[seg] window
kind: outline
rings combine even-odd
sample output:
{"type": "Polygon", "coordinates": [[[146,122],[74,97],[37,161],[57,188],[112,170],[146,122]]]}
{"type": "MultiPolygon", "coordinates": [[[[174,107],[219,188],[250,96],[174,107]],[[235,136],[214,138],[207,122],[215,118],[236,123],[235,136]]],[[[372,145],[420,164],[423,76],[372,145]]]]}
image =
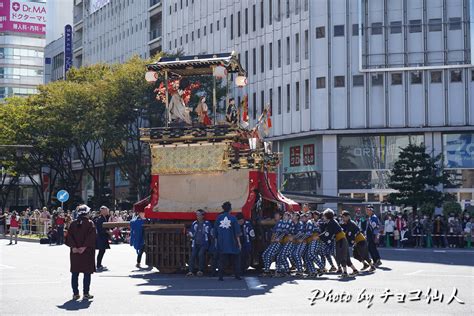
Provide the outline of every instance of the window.
{"type": "Polygon", "coordinates": [[[286,41],[287,43],[286,47],[287,45],[286,54],[287,52],[286,64],[289,65],[290,63],[290,37],[287,37],[286,41]]]}
{"type": "Polygon", "coordinates": [[[299,52],[300,48],[299,37],[299,33],[297,33],[295,37],[295,62],[299,62],[299,52]]]}
{"type": "Polygon", "coordinates": [[[191,34],[191,40],[194,41],[194,31],[192,31],[191,34]]]}
{"type": "Polygon", "coordinates": [[[430,76],[431,74],[431,83],[442,83],[442,71],[431,71],[430,76]]]}
{"type": "Polygon", "coordinates": [[[220,22],[218,19],[216,27],[217,31],[219,31],[220,27],[220,22]]]}
{"type": "Polygon", "coordinates": [[[451,17],[453,18],[449,18],[449,30],[461,30],[462,28],[462,21],[460,17],[451,17]]]}
{"type": "Polygon", "coordinates": [[[252,112],[253,120],[256,120],[257,116],[257,97],[255,92],[253,93],[253,97],[252,112]]]}
{"type": "Polygon", "coordinates": [[[472,70],[471,73],[471,81],[474,81],[474,70],[472,70]]]}
{"type": "Polygon", "coordinates": [[[308,11],[309,9],[309,0],[303,0],[304,2],[304,11],[308,11]]]}
{"type": "Polygon", "coordinates": [[[436,18],[438,19],[429,19],[429,31],[432,32],[437,32],[442,31],[442,19],[436,18]]]}
{"type": "Polygon", "coordinates": [[[289,18],[290,16],[290,0],[286,0],[286,18],[289,18]]]}
{"type": "Polygon", "coordinates": [[[306,79],[305,82],[305,109],[309,109],[310,100],[309,85],[309,79],[306,79]]]}
{"type": "Polygon", "coordinates": [[[334,37],[340,37],[344,36],[344,25],[335,25],[334,28],[334,37]]]}
{"type": "Polygon", "coordinates": [[[273,89],[269,89],[269,116],[272,116],[273,114],[273,89]]]}
{"type": "Polygon", "coordinates": [[[457,82],[462,82],[462,71],[460,70],[452,70],[450,75],[451,77],[451,81],[452,83],[457,82]]]}
{"type": "Polygon", "coordinates": [[[189,36],[188,35],[190,34],[186,34],[185,37],[185,41],[187,45],[188,41],[189,36]]]}
{"type": "Polygon", "coordinates": [[[295,87],[295,92],[296,104],[295,102],[296,106],[296,111],[299,111],[300,107],[300,86],[299,82],[296,82],[295,87]]]}
{"type": "Polygon", "coordinates": [[[272,12],[272,1],[274,0],[269,0],[268,3],[269,15],[268,19],[269,21],[269,25],[272,25],[272,19],[273,21],[272,12]]]}
{"type": "Polygon", "coordinates": [[[402,22],[400,21],[392,21],[390,24],[390,33],[393,34],[398,34],[402,33],[402,22]]]}
{"type": "Polygon", "coordinates": [[[403,81],[402,80],[402,73],[392,73],[391,76],[391,84],[394,85],[402,85],[403,81]]]}
{"type": "Polygon", "coordinates": [[[290,167],[296,167],[301,165],[301,147],[299,146],[292,146],[294,147],[290,147],[290,167]]]}
{"type": "Polygon", "coordinates": [[[411,83],[414,84],[422,84],[422,72],[418,71],[416,72],[411,72],[411,83]]]}
{"type": "Polygon", "coordinates": [[[253,75],[256,75],[256,48],[253,48],[252,52],[253,62],[252,69],[253,67],[253,75]]]}
{"type": "Polygon", "coordinates": [[[198,29],[197,36],[199,39],[200,37],[200,29],[198,29]]]}
{"type": "Polygon", "coordinates": [[[230,35],[232,41],[233,38],[233,23],[234,25],[233,20],[233,14],[231,14],[230,19],[231,26],[230,24],[230,30],[231,34],[230,35]]]}
{"type": "Polygon", "coordinates": [[[261,0],[260,5],[260,16],[261,24],[261,28],[264,28],[264,4],[263,0],[261,0]]]}
{"type": "Polygon", "coordinates": [[[315,158],[314,151],[315,153],[314,147],[315,149],[314,144],[306,144],[308,145],[303,145],[303,164],[306,165],[314,165],[315,163],[315,158]]]}
{"type": "Polygon", "coordinates": [[[263,113],[264,109],[264,100],[265,102],[264,96],[264,92],[262,89],[261,94],[260,100],[261,100],[260,104],[261,106],[260,113],[263,113]]]}
{"type": "Polygon", "coordinates": [[[372,74],[371,80],[372,82],[372,86],[379,86],[383,85],[383,74],[372,74]]]}
{"type": "Polygon", "coordinates": [[[334,87],[336,88],[341,87],[345,87],[345,76],[335,76],[334,79],[334,87]]]}
{"type": "Polygon", "coordinates": [[[281,104],[282,99],[281,90],[281,86],[279,86],[278,89],[278,114],[281,114],[281,108],[282,102],[281,104]]]}
{"type": "Polygon", "coordinates": [[[374,22],[376,23],[372,23],[372,30],[371,34],[374,35],[381,35],[383,32],[383,24],[380,22],[374,22]]]}
{"type": "MultiPolygon", "coordinates": [[[[353,24],[352,27],[352,35],[354,36],[358,36],[359,34],[359,24],[353,24]]],[[[363,34],[363,31],[362,32],[363,34]]]]}
{"type": "Polygon", "coordinates": [[[300,4],[299,5],[300,0],[294,0],[295,4],[295,14],[299,14],[300,4]]]}
{"type": "Polygon", "coordinates": [[[325,38],[325,27],[323,26],[321,26],[316,28],[316,39],[325,38]]]}
{"type": "Polygon", "coordinates": [[[317,77],[316,80],[316,89],[324,89],[326,86],[326,78],[324,77],[317,77]]]}
{"type": "Polygon", "coordinates": [[[211,23],[210,26],[210,32],[212,35],[213,31],[213,23],[211,23]]]}
{"type": "Polygon", "coordinates": [[[205,37],[207,32],[206,31],[207,27],[205,26],[204,26],[203,30],[203,34],[205,37]]]}
{"type": "Polygon", "coordinates": [[[309,34],[308,30],[305,30],[304,41],[304,57],[306,61],[309,57],[309,34]]]}
{"type": "Polygon", "coordinates": [[[281,0],[277,0],[277,21],[280,21],[281,19],[281,0]]]}
{"type": "Polygon", "coordinates": [[[240,37],[241,35],[241,13],[242,12],[238,11],[237,18],[237,36],[240,37]]]}
{"type": "Polygon", "coordinates": [[[245,8],[244,19],[245,19],[244,24],[245,22],[245,34],[248,34],[248,8],[245,8]]]}
{"type": "Polygon", "coordinates": [[[245,55],[244,53],[245,59],[245,70],[248,70],[248,51],[245,51],[245,55]]]}
{"type": "Polygon", "coordinates": [[[272,43],[269,43],[269,69],[272,70],[273,64],[273,55],[272,50],[273,52],[273,47],[272,43]]]}
{"type": "Polygon", "coordinates": [[[409,23],[409,32],[412,33],[420,33],[422,30],[421,24],[421,20],[410,20],[409,23]]]}
{"type": "Polygon", "coordinates": [[[252,29],[254,33],[256,30],[256,6],[255,3],[252,7],[253,11],[252,10],[253,16],[253,20],[252,29]]]}
{"type": "Polygon", "coordinates": [[[287,84],[287,113],[289,113],[291,109],[291,97],[290,84],[287,84]]]}
{"type": "Polygon", "coordinates": [[[354,75],[352,79],[353,83],[353,87],[364,86],[364,76],[362,75],[354,75]]]}
{"type": "Polygon", "coordinates": [[[260,49],[261,65],[261,73],[265,72],[264,71],[265,62],[263,61],[265,61],[264,54],[264,45],[261,45],[260,49]]]}
{"type": "Polygon", "coordinates": [[[278,64],[278,68],[282,67],[281,66],[281,40],[278,40],[277,51],[278,49],[277,54],[278,64]]]}

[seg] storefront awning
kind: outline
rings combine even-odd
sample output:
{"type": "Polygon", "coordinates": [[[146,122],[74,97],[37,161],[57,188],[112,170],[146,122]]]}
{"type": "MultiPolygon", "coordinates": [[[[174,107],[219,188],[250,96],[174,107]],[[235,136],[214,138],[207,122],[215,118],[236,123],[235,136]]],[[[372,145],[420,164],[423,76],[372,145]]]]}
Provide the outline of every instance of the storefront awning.
{"type": "Polygon", "coordinates": [[[299,203],[322,204],[329,203],[360,203],[364,202],[364,199],[356,199],[344,197],[331,196],[325,195],[320,195],[312,193],[307,193],[293,192],[285,191],[281,193],[286,196],[286,197],[295,201],[299,203]]]}

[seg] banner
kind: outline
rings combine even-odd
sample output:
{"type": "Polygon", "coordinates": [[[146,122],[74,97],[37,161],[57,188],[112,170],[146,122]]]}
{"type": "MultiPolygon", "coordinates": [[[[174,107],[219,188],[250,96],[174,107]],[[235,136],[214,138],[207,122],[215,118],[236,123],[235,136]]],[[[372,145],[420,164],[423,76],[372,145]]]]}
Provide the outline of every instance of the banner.
{"type": "Polygon", "coordinates": [[[65,77],[66,79],[67,71],[72,67],[73,63],[73,57],[72,30],[72,26],[68,24],[68,25],[65,26],[64,36],[65,40],[64,53],[64,71],[65,77]]]}
{"type": "Polygon", "coordinates": [[[93,14],[94,13],[100,9],[104,6],[110,3],[110,0],[90,0],[90,10],[89,14],[93,14]]]}
{"type": "Polygon", "coordinates": [[[46,34],[46,3],[33,2],[24,0],[17,0],[13,1],[7,0],[0,0],[0,32],[6,32],[29,33],[44,35],[46,34]]]}

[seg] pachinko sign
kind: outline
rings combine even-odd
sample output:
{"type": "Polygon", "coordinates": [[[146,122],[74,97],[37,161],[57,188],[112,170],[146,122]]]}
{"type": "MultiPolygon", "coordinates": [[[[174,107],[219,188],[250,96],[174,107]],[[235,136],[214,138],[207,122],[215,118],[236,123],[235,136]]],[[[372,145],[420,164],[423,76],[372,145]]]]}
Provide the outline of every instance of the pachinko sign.
{"type": "Polygon", "coordinates": [[[22,0],[0,0],[0,32],[8,32],[29,33],[45,35],[46,31],[46,5],[47,4],[22,0]]]}
{"type": "Polygon", "coordinates": [[[92,14],[94,13],[109,3],[110,3],[110,0],[91,0],[90,3],[90,8],[89,13],[92,14]]]}

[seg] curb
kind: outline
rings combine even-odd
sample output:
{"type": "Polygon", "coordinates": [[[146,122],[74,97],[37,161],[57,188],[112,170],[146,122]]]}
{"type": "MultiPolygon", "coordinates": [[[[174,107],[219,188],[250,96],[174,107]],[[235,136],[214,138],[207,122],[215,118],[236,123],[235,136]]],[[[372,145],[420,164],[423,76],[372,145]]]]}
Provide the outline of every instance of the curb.
{"type": "MultiPolygon", "coordinates": [[[[39,239],[24,238],[18,237],[18,241],[28,242],[35,243],[39,243],[39,239]]],[[[0,237],[1,240],[8,240],[9,242],[10,238],[11,237],[0,237]]]]}

